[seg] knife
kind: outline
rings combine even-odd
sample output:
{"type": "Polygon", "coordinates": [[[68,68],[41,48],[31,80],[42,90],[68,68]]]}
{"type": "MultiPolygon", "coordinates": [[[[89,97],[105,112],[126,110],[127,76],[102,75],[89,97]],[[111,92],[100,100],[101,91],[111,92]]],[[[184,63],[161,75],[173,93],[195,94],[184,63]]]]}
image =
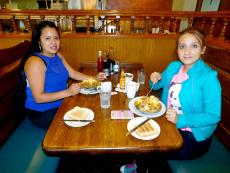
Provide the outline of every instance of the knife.
{"type": "Polygon", "coordinates": [[[78,122],[95,122],[95,120],[88,120],[86,119],[82,120],[70,119],[65,119],[60,121],[70,121],[75,122],[73,121],[78,122]]]}
{"type": "Polygon", "coordinates": [[[138,125],[126,133],[126,137],[127,136],[136,130],[150,120],[152,118],[148,118],[146,119],[138,125]]]}

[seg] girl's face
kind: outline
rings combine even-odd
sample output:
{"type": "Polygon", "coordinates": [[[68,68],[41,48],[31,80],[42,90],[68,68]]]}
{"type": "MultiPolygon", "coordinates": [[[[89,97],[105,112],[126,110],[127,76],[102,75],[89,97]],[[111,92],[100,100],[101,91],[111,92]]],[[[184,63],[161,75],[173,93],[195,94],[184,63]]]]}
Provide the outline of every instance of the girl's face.
{"type": "Polygon", "coordinates": [[[60,38],[58,34],[58,33],[55,28],[46,27],[42,30],[40,38],[40,45],[42,49],[42,53],[47,56],[52,57],[53,57],[55,53],[57,53],[60,47],[60,38]]]}
{"type": "Polygon", "coordinates": [[[197,38],[193,35],[189,33],[185,33],[187,34],[184,34],[179,37],[177,51],[179,58],[184,65],[187,70],[189,70],[194,63],[201,57],[201,54],[203,54],[205,50],[205,47],[202,46],[197,38]]]}

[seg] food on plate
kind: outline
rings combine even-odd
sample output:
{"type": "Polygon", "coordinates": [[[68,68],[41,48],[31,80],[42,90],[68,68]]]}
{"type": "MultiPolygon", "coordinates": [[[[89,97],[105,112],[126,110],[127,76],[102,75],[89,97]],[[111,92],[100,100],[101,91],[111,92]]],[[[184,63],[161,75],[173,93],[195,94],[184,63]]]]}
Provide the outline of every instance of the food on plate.
{"type": "Polygon", "coordinates": [[[154,135],[158,133],[157,129],[156,129],[150,124],[152,123],[148,121],[148,123],[147,121],[144,125],[140,126],[136,131],[135,129],[135,133],[141,137],[146,137],[154,135]]]}
{"type": "Polygon", "coordinates": [[[68,115],[71,119],[76,120],[83,120],[87,118],[89,114],[89,113],[86,109],[78,107],[76,107],[70,111],[68,115]]]}
{"type": "Polygon", "coordinates": [[[137,109],[144,113],[155,113],[159,111],[160,111],[162,106],[160,101],[157,97],[153,96],[145,96],[140,98],[136,100],[135,100],[134,104],[137,109]]]}
{"type": "Polygon", "coordinates": [[[86,79],[81,82],[80,85],[81,88],[88,88],[86,89],[91,88],[96,88],[101,85],[101,82],[100,81],[93,78],[88,78],[90,79],[86,79]]]}

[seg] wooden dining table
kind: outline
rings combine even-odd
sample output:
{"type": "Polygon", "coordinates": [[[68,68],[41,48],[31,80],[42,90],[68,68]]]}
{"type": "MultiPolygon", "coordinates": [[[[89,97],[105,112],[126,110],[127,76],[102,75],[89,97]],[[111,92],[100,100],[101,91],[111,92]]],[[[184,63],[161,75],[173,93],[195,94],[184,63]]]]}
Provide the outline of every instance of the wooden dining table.
{"type": "MultiPolygon", "coordinates": [[[[111,119],[111,111],[116,110],[129,110],[128,104],[130,100],[124,92],[118,92],[111,96],[111,103],[110,108],[104,109],[100,107],[100,99],[99,94],[87,94],[89,95],[79,94],[71,97],[65,98],[62,104],[58,110],[48,130],[47,131],[42,144],[43,149],[47,154],[57,156],[68,154],[137,154],[157,152],[166,152],[176,150],[180,148],[183,142],[182,138],[175,125],[167,120],[164,113],[161,117],[152,118],[160,125],[160,135],[152,140],[141,140],[136,138],[131,135],[126,136],[127,131],[127,125],[130,120],[128,119],[111,119]],[[63,120],[64,114],[76,106],[88,108],[94,112],[94,118],[95,122],[90,123],[82,127],[74,127],[68,126],[63,120]]],[[[147,94],[150,89],[148,83],[150,77],[146,75],[145,84],[141,85],[140,86],[136,96],[142,96],[147,94]]],[[[112,75],[105,80],[107,81],[111,81],[114,89],[119,82],[119,73],[112,75]]],[[[95,75],[97,72],[97,68],[88,66],[80,69],[86,74],[95,75]]],[[[125,68],[125,72],[129,72],[134,74],[134,81],[137,81],[137,68],[131,68],[125,68]]],[[[149,95],[158,95],[153,90],[149,95]]],[[[135,115],[133,116],[137,117],[139,116],[135,115]]]]}

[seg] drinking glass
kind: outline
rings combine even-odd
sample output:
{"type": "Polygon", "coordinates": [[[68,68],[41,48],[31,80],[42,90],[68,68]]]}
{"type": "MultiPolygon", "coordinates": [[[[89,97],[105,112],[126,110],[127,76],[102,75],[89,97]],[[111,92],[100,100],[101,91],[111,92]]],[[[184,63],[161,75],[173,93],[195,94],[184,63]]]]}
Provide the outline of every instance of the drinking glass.
{"type": "Polygon", "coordinates": [[[146,73],[145,69],[138,69],[137,73],[138,77],[138,81],[137,79],[138,83],[143,84],[145,83],[145,79],[146,73]]]}
{"type": "Polygon", "coordinates": [[[103,91],[101,89],[100,94],[100,102],[101,108],[102,108],[106,109],[110,107],[110,104],[111,92],[103,91]]]}

